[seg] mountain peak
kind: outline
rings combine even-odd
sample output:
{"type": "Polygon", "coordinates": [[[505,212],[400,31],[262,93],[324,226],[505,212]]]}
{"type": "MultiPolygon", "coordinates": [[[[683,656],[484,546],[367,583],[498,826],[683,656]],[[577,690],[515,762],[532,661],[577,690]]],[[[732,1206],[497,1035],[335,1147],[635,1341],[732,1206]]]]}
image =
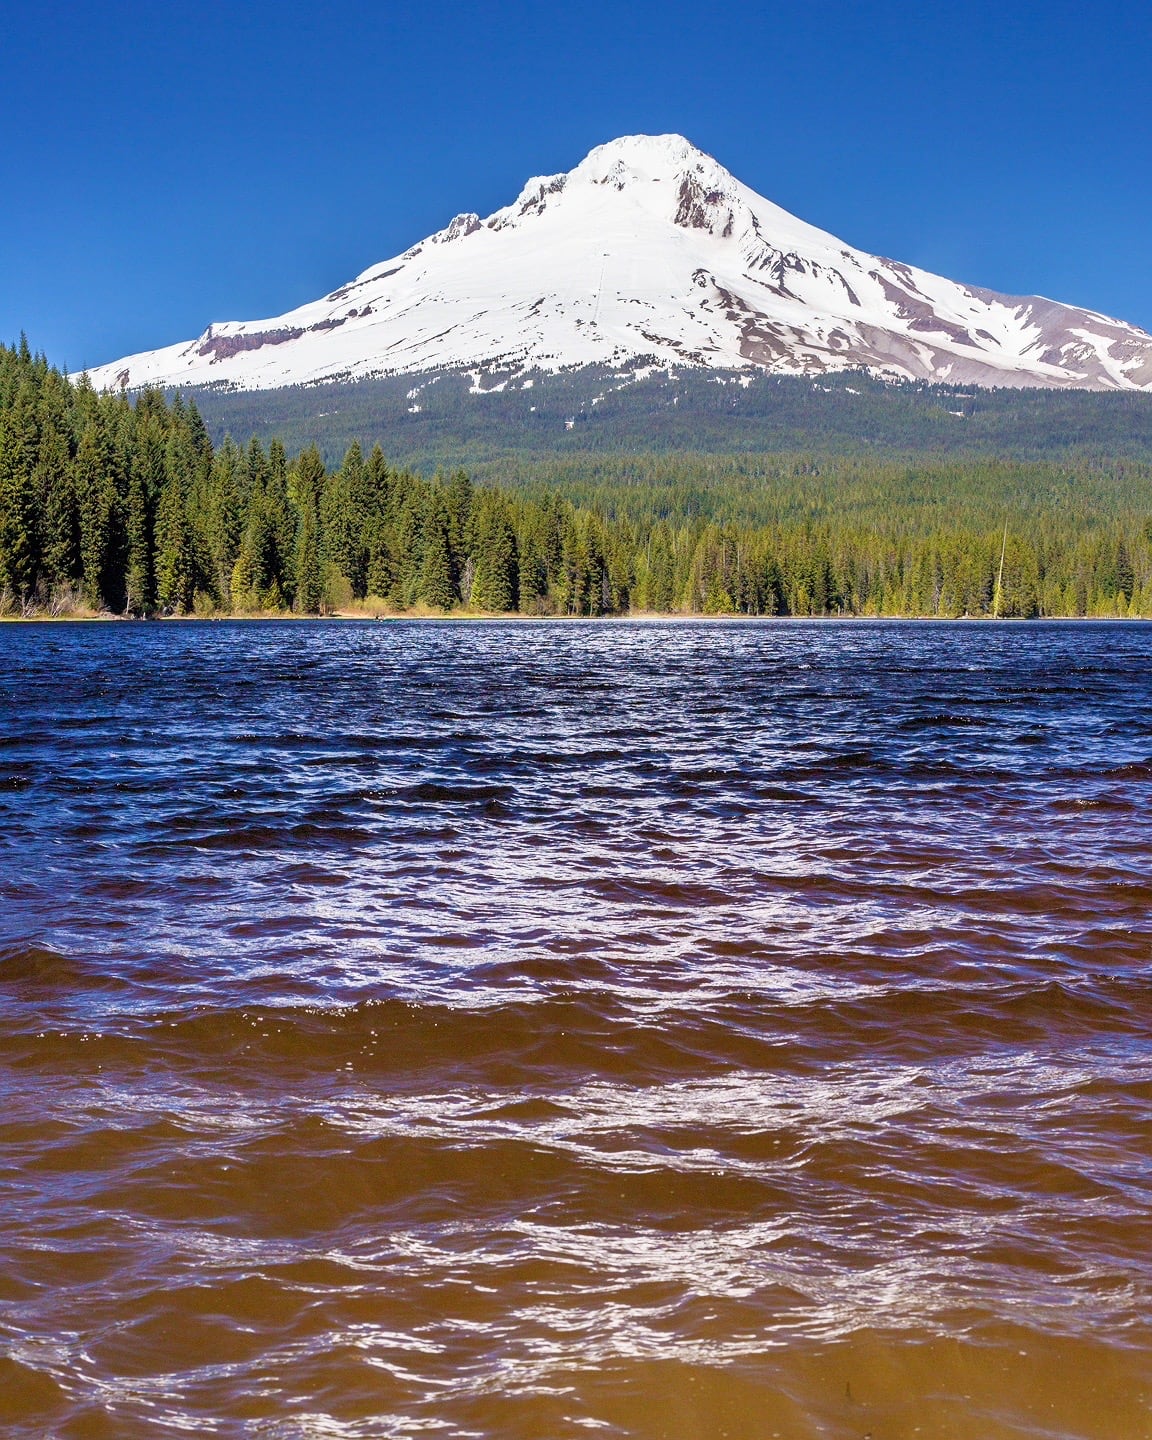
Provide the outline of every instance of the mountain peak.
{"type": "Polygon", "coordinates": [[[996,295],[855,249],[757,195],[682,134],[621,136],[593,149],[570,172],[530,178],[513,203],[485,218],[463,212],[442,230],[318,300],[271,320],[216,323],[194,341],[115,362],[92,372],[94,384],[119,386],[220,384],[251,389],[457,368],[514,373],[595,364],[613,366],[678,365],[813,375],[859,368],[886,376],[980,384],[1152,389],[1152,337],[1130,325],[1055,302],[996,295]]]}
{"type": "Polygon", "coordinates": [[[628,185],[664,184],[669,187],[680,187],[686,179],[703,193],[734,196],[740,187],[734,177],[712,157],[678,134],[625,136],[595,148],[570,172],[569,181],[609,185],[619,190],[628,185]]]}
{"type": "MultiPolygon", "coordinates": [[[[714,160],[678,134],[623,136],[594,148],[578,165],[568,172],[529,178],[514,203],[496,212],[485,222],[490,229],[503,229],[521,219],[542,214],[551,196],[578,193],[587,186],[602,186],[618,192],[664,181],[670,194],[690,175],[695,186],[706,180],[711,191],[734,189],[737,182],[714,160]]],[[[456,221],[436,238],[455,238],[456,221]]]]}
{"type": "Polygon", "coordinates": [[[692,166],[721,168],[716,161],[681,135],[673,133],[658,135],[638,134],[620,137],[593,148],[571,173],[582,177],[604,179],[624,168],[639,177],[651,179],[672,178],[692,166]]]}

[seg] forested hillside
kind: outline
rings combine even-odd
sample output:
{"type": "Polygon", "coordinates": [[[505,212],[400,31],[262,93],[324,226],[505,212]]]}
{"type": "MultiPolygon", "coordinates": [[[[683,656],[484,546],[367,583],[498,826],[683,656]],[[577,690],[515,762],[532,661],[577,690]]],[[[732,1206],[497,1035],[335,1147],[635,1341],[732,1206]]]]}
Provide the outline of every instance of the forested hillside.
{"type": "Polygon", "coordinates": [[[807,451],[839,455],[1101,460],[1134,459],[1152,462],[1152,394],[1033,389],[988,389],[918,382],[883,382],[872,376],[849,372],[812,379],[752,372],[712,372],[689,369],[622,372],[600,366],[526,375],[458,371],[248,392],[212,389],[196,392],[206,422],[215,439],[226,434],[280,438],[291,452],[313,442],[333,465],[354,439],[367,449],[378,440],[393,459],[431,473],[437,466],[590,454],[697,452],[720,455],[807,451]]]}
{"type": "Polygon", "coordinates": [[[290,456],[280,439],[214,442],[196,404],[154,393],[97,395],[85,380],[74,384],[22,343],[0,350],[0,605],[5,613],[197,614],[404,610],[579,615],[649,611],[799,615],[1152,615],[1152,467],[1136,462],[1006,462],[989,459],[900,461],[806,453],[721,459],[689,455],[585,457],[489,462],[479,485],[458,468],[429,478],[391,463],[377,444],[367,456],[355,440],[333,465],[311,443],[290,456]]]}

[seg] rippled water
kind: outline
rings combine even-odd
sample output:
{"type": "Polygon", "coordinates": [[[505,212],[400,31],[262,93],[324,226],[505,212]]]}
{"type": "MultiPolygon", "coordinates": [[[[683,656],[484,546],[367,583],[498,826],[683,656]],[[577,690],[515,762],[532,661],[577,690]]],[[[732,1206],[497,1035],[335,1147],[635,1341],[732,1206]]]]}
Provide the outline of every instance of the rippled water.
{"type": "Polygon", "coordinates": [[[0,627],[0,1426],[4,1434],[110,1440],[176,1436],[782,1437],[902,1440],[1152,1436],[1152,629],[1138,625],[600,624],[206,624],[0,627]]]}

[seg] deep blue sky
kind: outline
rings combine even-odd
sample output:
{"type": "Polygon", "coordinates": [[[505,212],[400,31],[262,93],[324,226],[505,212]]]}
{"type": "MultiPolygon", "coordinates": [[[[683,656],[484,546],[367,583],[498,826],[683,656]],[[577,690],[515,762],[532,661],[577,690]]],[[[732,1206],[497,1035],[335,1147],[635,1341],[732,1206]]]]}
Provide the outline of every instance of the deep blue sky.
{"type": "Polygon", "coordinates": [[[512,200],[528,175],[569,169],[594,145],[624,133],[681,131],[764,195],[852,244],[1012,294],[1039,292],[1152,326],[1152,6],[1145,0],[975,0],[971,2],[827,0],[707,5],[680,0],[535,4],[520,0],[361,3],[230,0],[18,4],[3,0],[0,18],[0,340],[26,330],[33,345],[72,370],[196,335],[212,320],[274,315],[322,293],[443,225],[457,210],[488,212],[512,200]]]}

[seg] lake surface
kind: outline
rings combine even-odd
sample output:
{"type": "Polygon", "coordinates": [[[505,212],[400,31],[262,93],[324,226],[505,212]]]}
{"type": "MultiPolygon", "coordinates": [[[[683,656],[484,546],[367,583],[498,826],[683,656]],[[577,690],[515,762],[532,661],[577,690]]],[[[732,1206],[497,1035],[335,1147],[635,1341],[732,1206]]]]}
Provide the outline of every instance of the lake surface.
{"type": "Polygon", "coordinates": [[[1135,625],[331,623],[0,626],[0,1432],[84,1440],[172,1437],[667,1437],[672,1440],[1144,1439],[1152,1428],[1152,627],[1135,625]]]}

